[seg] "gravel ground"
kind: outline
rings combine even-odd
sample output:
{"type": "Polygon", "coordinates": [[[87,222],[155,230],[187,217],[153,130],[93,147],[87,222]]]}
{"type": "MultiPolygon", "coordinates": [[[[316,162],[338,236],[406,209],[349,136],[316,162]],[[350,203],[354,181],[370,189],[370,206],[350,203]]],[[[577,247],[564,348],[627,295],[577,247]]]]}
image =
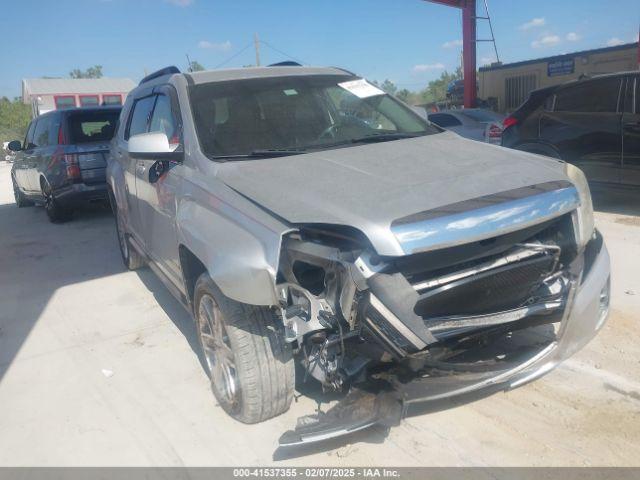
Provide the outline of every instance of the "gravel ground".
{"type": "Polygon", "coordinates": [[[612,316],[603,330],[584,350],[542,379],[511,392],[499,393],[463,406],[410,418],[389,432],[376,428],[317,446],[291,451],[276,451],[278,435],[293,426],[297,417],[314,411],[316,392],[311,390],[297,400],[288,413],[262,424],[249,426],[234,422],[217,406],[196,353],[193,327],[188,315],[148,269],[130,273],[123,269],[117,248],[113,219],[106,209],[95,208],[79,213],[72,223],[50,225],[41,207],[18,209],[13,202],[9,177],[10,165],[0,162],[0,419],[0,465],[81,465],[85,466],[152,465],[265,465],[530,466],[640,466],[640,279],[640,194],[596,192],[597,221],[610,250],[613,272],[612,316]]]}

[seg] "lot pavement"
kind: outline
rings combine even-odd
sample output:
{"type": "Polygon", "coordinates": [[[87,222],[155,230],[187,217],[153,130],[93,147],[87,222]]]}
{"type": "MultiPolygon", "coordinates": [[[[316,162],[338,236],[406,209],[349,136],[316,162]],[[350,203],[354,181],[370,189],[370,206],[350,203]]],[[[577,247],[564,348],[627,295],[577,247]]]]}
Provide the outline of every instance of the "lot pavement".
{"type": "Polygon", "coordinates": [[[10,165],[0,161],[0,465],[96,465],[107,466],[130,465],[324,465],[527,466],[640,465],[640,194],[595,192],[598,208],[597,221],[611,252],[613,272],[613,313],[606,327],[582,352],[539,381],[507,393],[500,393],[465,405],[408,419],[390,432],[377,428],[317,446],[290,451],[276,451],[278,435],[293,426],[297,417],[314,411],[313,390],[296,401],[288,413],[262,424],[249,426],[232,421],[215,402],[195,349],[194,332],[189,316],[147,268],[137,273],[125,271],[120,260],[112,217],[106,209],[95,208],[79,213],[70,224],[51,225],[41,207],[18,209],[13,201],[9,176],[10,165]]]}

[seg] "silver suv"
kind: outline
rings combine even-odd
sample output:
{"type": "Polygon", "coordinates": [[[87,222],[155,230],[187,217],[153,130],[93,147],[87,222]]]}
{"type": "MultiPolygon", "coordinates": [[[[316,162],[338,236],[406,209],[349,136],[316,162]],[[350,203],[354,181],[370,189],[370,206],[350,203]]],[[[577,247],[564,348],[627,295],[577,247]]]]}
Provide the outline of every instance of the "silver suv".
{"type": "Polygon", "coordinates": [[[112,144],[107,176],[123,261],[130,270],[148,264],[193,315],[217,402],[233,417],[245,423],[260,422],[288,410],[294,391],[294,358],[300,363],[298,383],[317,380],[325,390],[344,391],[345,398],[325,413],[307,417],[279,439],[282,445],[317,441],[377,424],[393,425],[399,421],[411,405],[491,389],[507,390],[538,378],[586,344],[603,325],[609,311],[609,256],[594,223],[589,189],[581,170],[560,161],[467,140],[427,122],[398,100],[359,77],[342,69],[274,66],[181,74],[174,66],[148,76],[128,97],[112,144]]]}

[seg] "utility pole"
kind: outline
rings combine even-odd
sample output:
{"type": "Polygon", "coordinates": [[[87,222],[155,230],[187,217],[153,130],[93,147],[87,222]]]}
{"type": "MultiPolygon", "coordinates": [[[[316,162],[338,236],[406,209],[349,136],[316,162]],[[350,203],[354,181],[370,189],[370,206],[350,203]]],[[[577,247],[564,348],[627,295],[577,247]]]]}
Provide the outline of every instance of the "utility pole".
{"type": "Polygon", "coordinates": [[[188,54],[185,54],[188,62],[188,71],[191,72],[193,71],[192,67],[193,67],[190,59],[188,54]]]}
{"type": "Polygon", "coordinates": [[[254,42],[256,61],[256,66],[260,67],[260,56],[259,43],[258,34],[254,32],[254,42]]]}

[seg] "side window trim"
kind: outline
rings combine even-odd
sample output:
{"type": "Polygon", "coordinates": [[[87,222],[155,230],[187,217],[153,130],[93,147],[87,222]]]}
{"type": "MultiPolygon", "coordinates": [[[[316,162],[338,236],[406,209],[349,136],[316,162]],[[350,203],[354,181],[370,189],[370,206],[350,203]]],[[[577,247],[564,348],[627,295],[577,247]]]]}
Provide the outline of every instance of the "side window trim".
{"type": "Polygon", "coordinates": [[[176,123],[176,128],[180,140],[180,144],[184,144],[183,129],[183,122],[176,89],[172,85],[166,84],[154,88],[153,92],[157,95],[156,101],[151,112],[149,122],[148,129],[153,118],[157,104],[157,99],[161,94],[169,99],[173,119],[176,123]]]}
{"type": "Polygon", "coordinates": [[[23,150],[31,150],[30,145],[32,145],[32,141],[34,132],[36,127],[37,120],[34,119],[30,124],[27,130],[24,141],[23,150]]]}
{"type": "Polygon", "coordinates": [[[153,105],[149,111],[146,119],[145,126],[145,132],[148,132],[149,125],[155,108],[155,103],[157,99],[158,94],[153,91],[142,96],[138,97],[134,99],[130,110],[128,116],[124,133],[124,140],[127,141],[130,137],[130,132],[131,124],[137,103],[141,101],[150,97],[154,97],[153,105]]]}

